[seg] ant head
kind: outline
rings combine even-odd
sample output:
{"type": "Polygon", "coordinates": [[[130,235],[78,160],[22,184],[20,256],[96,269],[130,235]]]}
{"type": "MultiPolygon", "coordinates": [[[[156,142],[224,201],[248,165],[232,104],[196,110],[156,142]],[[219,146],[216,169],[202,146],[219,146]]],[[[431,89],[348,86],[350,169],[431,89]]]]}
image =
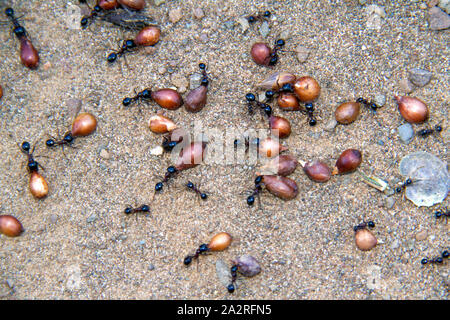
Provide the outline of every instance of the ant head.
{"type": "Polygon", "coordinates": [[[163,184],[162,182],[158,182],[155,186],[155,191],[157,191],[157,192],[162,190],[163,188],[163,184]]]}
{"type": "Polygon", "coordinates": [[[252,93],[247,93],[245,97],[247,98],[245,99],[249,102],[252,102],[256,100],[256,98],[254,94],[252,93]]]}
{"type": "Polygon", "coordinates": [[[170,166],[167,168],[167,172],[170,174],[172,174],[176,172],[177,170],[174,166],[170,166]]]}
{"type": "Polygon", "coordinates": [[[124,213],[128,215],[132,213],[132,208],[131,207],[127,207],[124,211],[124,213]]]}
{"type": "Polygon", "coordinates": [[[109,54],[107,58],[107,60],[110,64],[111,63],[115,62],[117,58],[117,54],[113,52],[114,53],[109,54]]]}
{"type": "Polygon", "coordinates": [[[187,256],[186,258],[185,256],[184,262],[183,260],[184,265],[188,266],[192,261],[192,257],[191,256],[187,256]]]}
{"type": "Polygon", "coordinates": [[[442,126],[438,125],[435,126],[435,131],[437,132],[441,132],[442,130],[442,126]]]}
{"type": "Polygon", "coordinates": [[[25,141],[24,141],[21,146],[21,149],[26,152],[29,152],[31,147],[29,142],[25,141]]]}
{"type": "Polygon", "coordinates": [[[259,175],[261,176],[258,176],[256,177],[254,183],[255,181],[255,185],[259,185],[262,181],[263,176],[259,175]]]}
{"type": "Polygon", "coordinates": [[[265,18],[269,18],[271,16],[271,12],[267,10],[267,11],[264,12],[263,15],[265,18]]]}
{"type": "Polygon", "coordinates": [[[251,206],[253,205],[255,201],[255,197],[252,195],[250,196],[248,196],[247,199],[247,203],[250,207],[251,206]]]}
{"type": "Polygon", "coordinates": [[[83,17],[80,22],[80,24],[82,28],[82,29],[86,29],[88,25],[89,20],[88,19],[87,17],[83,17]]]}
{"type": "Polygon", "coordinates": [[[199,67],[201,70],[206,70],[206,64],[202,63],[201,64],[200,62],[199,67]]]}
{"type": "Polygon", "coordinates": [[[283,47],[285,44],[285,40],[281,39],[277,39],[279,40],[276,40],[275,45],[279,47],[283,47]]]}
{"type": "Polygon", "coordinates": [[[12,8],[8,8],[4,10],[6,11],[5,12],[6,16],[11,17],[15,16],[14,15],[14,10],[12,8]]]}
{"type": "Polygon", "coordinates": [[[189,182],[185,185],[190,189],[193,189],[194,188],[194,184],[190,181],[187,181],[189,182]]]}
{"type": "Polygon", "coordinates": [[[67,133],[64,137],[63,140],[67,143],[72,143],[74,139],[74,138],[71,133],[67,133]]]}
{"type": "Polygon", "coordinates": [[[102,9],[99,5],[95,5],[97,6],[94,6],[94,11],[97,12],[101,12],[102,10],[102,9]]]}
{"type": "Polygon", "coordinates": [[[312,103],[306,103],[305,105],[305,109],[308,111],[314,111],[314,107],[312,103]]]}
{"type": "Polygon", "coordinates": [[[264,105],[264,109],[263,109],[266,115],[269,117],[272,115],[272,107],[266,104],[264,105]]]}
{"type": "Polygon", "coordinates": [[[131,98],[127,97],[125,98],[124,98],[122,103],[123,103],[124,106],[129,106],[131,104],[132,100],[131,98]]]}
{"type": "Polygon", "coordinates": [[[141,208],[142,211],[145,212],[149,212],[150,211],[150,207],[147,205],[143,205],[141,208]]]}
{"type": "Polygon", "coordinates": [[[287,84],[283,84],[280,91],[285,92],[292,92],[290,93],[294,92],[294,89],[291,83],[285,83],[287,84]]]}
{"type": "Polygon", "coordinates": [[[235,291],[235,287],[234,284],[229,284],[227,287],[227,289],[229,293],[233,293],[235,291]]]}
{"type": "Polygon", "coordinates": [[[373,221],[369,221],[367,224],[369,228],[374,228],[375,227],[375,223],[373,221]]]}
{"type": "Polygon", "coordinates": [[[49,147],[53,147],[55,145],[55,141],[52,139],[48,139],[46,142],[46,146],[49,147]]]}
{"type": "Polygon", "coordinates": [[[275,93],[271,90],[269,90],[265,92],[265,96],[267,99],[271,99],[273,98],[275,93]]]}

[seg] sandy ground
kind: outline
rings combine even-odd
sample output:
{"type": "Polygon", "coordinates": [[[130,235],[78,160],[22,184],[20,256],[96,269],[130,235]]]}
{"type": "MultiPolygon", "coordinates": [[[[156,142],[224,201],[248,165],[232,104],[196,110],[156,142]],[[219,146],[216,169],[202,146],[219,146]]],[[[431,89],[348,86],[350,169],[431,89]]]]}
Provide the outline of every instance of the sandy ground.
{"type": "Polygon", "coordinates": [[[151,214],[127,217],[123,213],[124,208],[150,202],[155,184],[171,162],[168,156],[152,156],[149,151],[161,142],[161,137],[149,132],[147,121],[158,108],[154,104],[128,109],[121,107],[122,99],[145,87],[160,88],[175,85],[188,87],[190,76],[197,71],[199,62],[207,63],[212,76],[207,105],[199,114],[187,113],[183,108],[166,114],[187,128],[200,118],[207,127],[220,129],[265,127],[259,116],[249,117],[243,97],[255,84],[274,71],[289,70],[298,75],[311,75],[319,81],[323,89],[316,105],[320,112],[319,124],[311,129],[302,114],[277,112],[290,120],[295,132],[283,143],[302,160],[323,159],[332,166],[343,149],[354,148],[362,149],[364,160],[360,168],[395,183],[402,179],[398,172],[398,164],[402,157],[417,150],[428,151],[445,160],[448,139],[449,69],[449,31],[432,31],[428,28],[427,11],[419,7],[422,1],[374,1],[387,12],[379,30],[367,29],[365,8],[354,0],[339,1],[169,1],[157,7],[147,6],[146,12],[160,22],[163,31],[161,40],[154,50],[141,51],[113,65],[108,65],[104,57],[122,39],[135,34],[100,21],[87,30],[71,29],[66,25],[67,1],[1,1],[1,10],[12,4],[19,16],[25,14],[23,22],[40,53],[41,63],[38,70],[31,71],[21,65],[18,58],[18,41],[11,36],[8,24],[0,33],[0,83],[5,91],[1,101],[0,214],[14,214],[23,224],[27,231],[19,238],[0,237],[0,298],[5,299],[447,299],[449,291],[449,265],[421,267],[421,258],[435,256],[449,246],[449,226],[433,218],[434,208],[418,208],[398,195],[391,210],[384,207],[384,195],[361,182],[356,174],[337,177],[325,184],[312,183],[299,168],[292,176],[300,186],[300,193],[295,200],[285,202],[265,192],[262,197],[264,212],[247,206],[243,193],[253,186],[254,169],[239,166],[203,165],[185,172],[151,204],[151,214]],[[400,141],[396,129],[404,123],[393,100],[393,94],[405,94],[398,85],[414,66],[430,70],[434,76],[429,84],[414,91],[413,95],[427,101],[430,107],[430,125],[440,123],[445,127],[441,137],[416,138],[407,146],[400,141]],[[295,54],[284,53],[273,70],[253,64],[249,55],[250,44],[261,39],[257,24],[244,33],[237,21],[238,17],[268,9],[275,13],[268,40],[272,42],[284,30],[288,35],[286,50],[292,50],[301,44],[312,50],[305,64],[299,63],[295,54]],[[74,98],[83,100],[82,109],[98,116],[99,128],[93,135],[76,140],[76,149],[65,149],[68,161],[59,150],[46,150],[44,143],[48,136],[63,132],[70,124],[73,111],[69,101],[74,98]],[[252,254],[262,263],[261,275],[243,281],[237,292],[230,296],[216,277],[215,263],[218,258],[227,261],[241,254],[252,254]],[[387,96],[386,106],[376,115],[381,127],[366,109],[356,122],[348,126],[338,126],[332,133],[324,130],[338,104],[362,96],[370,99],[378,94],[387,96]],[[16,145],[25,140],[38,143],[35,155],[48,156],[39,159],[51,189],[47,199],[36,201],[29,192],[25,158],[16,145]],[[221,230],[228,232],[236,239],[227,250],[200,259],[198,267],[184,268],[183,257],[221,230]],[[364,218],[376,221],[375,234],[382,243],[369,252],[361,252],[355,247],[352,227],[364,218]],[[209,201],[201,203],[181,186],[189,178],[210,192],[209,201]],[[183,17],[176,23],[169,22],[168,11],[181,7],[183,17]],[[200,20],[193,18],[194,8],[203,8],[206,16],[200,20]],[[416,240],[417,233],[427,232],[425,240],[416,240]],[[106,149],[111,159],[99,156],[102,149],[106,149]]]}

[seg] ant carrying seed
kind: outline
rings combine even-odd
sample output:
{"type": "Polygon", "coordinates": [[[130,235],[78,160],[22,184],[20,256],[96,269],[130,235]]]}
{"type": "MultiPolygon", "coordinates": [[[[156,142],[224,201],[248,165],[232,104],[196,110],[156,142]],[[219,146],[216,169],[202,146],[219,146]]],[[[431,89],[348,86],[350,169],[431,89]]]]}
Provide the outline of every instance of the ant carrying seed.
{"type": "Polygon", "coordinates": [[[317,121],[314,115],[314,110],[315,112],[314,105],[311,103],[306,103],[305,106],[305,110],[303,111],[302,112],[307,115],[308,119],[308,122],[310,126],[315,126],[317,123],[317,121]]]}
{"type": "Polygon", "coordinates": [[[170,178],[172,178],[177,174],[179,173],[179,169],[178,171],[174,166],[169,166],[162,181],[158,182],[155,186],[155,191],[158,192],[162,190],[164,185],[164,183],[166,183],[168,182],[170,178]]]}
{"type": "Polygon", "coordinates": [[[356,102],[362,104],[366,107],[370,109],[374,114],[376,114],[377,109],[381,108],[381,107],[377,105],[377,104],[373,102],[369,102],[369,101],[361,97],[357,99],[356,102]]]}
{"type": "Polygon", "coordinates": [[[135,213],[144,212],[146,213],[150,211],[150,207],[147,205],[143,205],[141,206],[136,208],[128,207],[124,210],[124,213],[128,215],[135,213]]]}
{"type": "Polygon", "coordinates": [[[47,182],[43,176],[38,172],[40,166],[44,171],[44,169],[38,162],[34,160],[33,154],[35,149],[35,145],[30,153],[30,146],[29,142],[24,141],[20,147],[21,151],[26,154],[28,158],[28,162],[27,166],[30,176],[29,183],[29,187],[31,194],[35,197],[39,199],[46,197],[48,195],[49,189],[47,182]]]}
{"type": "Polygon", "coordinates": [[[421,264],[423,265],[430,264],[442,264],[444,261],[444,259],[448,259],[450,254],[449,251],[446,250],[442,252],[441,256],[431,259],[425,258],[421,260],[421,264]]]}
{"type": "Polygon", "coordinates": [[[103,10],[99,5],[96,5],[87,16],[83,16],[80,22],[82,29],[86,29],[89,25],[93,23],[94,21],[103,10]]]}
{"type": "Polygon", "coordinates": [[[395,188],[395,192],[397,193],[401,193],[405,188],[413,183],[412,179],[409,178],[403,182],[400,186],[395,188]]]}
{"type": "Polygon", "coordinates": [[[254,109],[252,109],[256,106],[257,107],[264,112],[266,116],[270,117],[272,114],[272,107],[266,103],[264,102],[260,102],[253,93],[247,93],[245,97],[247,102],[248,111],[251,116],[254,112],[254,109]]]}
{"type": "Polygon", "coordinates": [[[419,130],[417,133],[418,136],[425,138],[434,133],[438,133],[442,132],[442,126],[438,125],[437,125],[433,128],[428,128],[419,130]]]}
{"type": "Polygon", "coordinates": [[[39,62],[39,56],[37,51],[30,40],[28,39],[26,29],[22,26],[21,26],[18,20],[15,16],[14,10],[11,8],[7,8],[5,11],[5,15],[9,18],[14,26],[13,31],[15,35],[20,42],[20,56],[22,64],[31,69],[36,68],[39,62]]]}
{"type": "Polygon", "coordinates": [[[271,16],[271,12],[267,10],[264,13],[256,15],[251,15],[246,18],[249,23],[255,23],[257,21],[267,20],[271,16]]]}
{"type": "Polygon", "coordinates": [[[149,89],[144,89],[133,97],[127,97],[123,99],[122,103],[124,106],[128,106],[132,103],[142,101],[146,101],[151,100],[151,90],[149,89]]]}
{"type": "Polygon", "coordinates": [[[20,147],[21,151],[26,154],[28,158],[28,162],[27,166],[29,173],[36,172],[38,172],[39,167],[43,168],[38,162],[34,160],[33,154],[36,146],[34,146],[30,153],[30,149],[31,147],[29,142],[26,141],[22,143],[22,144],[20,147]]]}
{"type": "Polygon", "coordinates": [[[363,222],[356,226],[354,226],[353,230],[356,232],[363,229],[370,228],[370,229],[375,228],[375,223],[373,221],[369,221],[367,222],[363,221],[363,222]]]}
{"type": "Polygon", "coordinates": [[[190,181],[188,181],[186,185],[186,186],[188,189],[193,191],[199,195],[202,200],[206,200],[208,196],[207,195],[207,194],[202,192],[190,181]]]}
{"type": "Polygon", "coordinates": [[[201,244],[196,251],[194,255],[190,255],[186,256],[183,262],[186,266],[190,265],[193,259],[197,259],[201,254],[207,254],[205,253],[209,251],[208,245],[206,244],[201,244]]]}
{"type": "Polygon", "coordinates": [[[118,51],[110,53],[107,58],[107,62],[111,63],[115,62],[118,58],[126,54],[126,53],[135,51],[137,48],[137,46],[134,40],[130,39],[126,40],[124,40],[121,47],[118,51]]]}
{"type": "Polygon", "coordinates": [[[225,232],[220,232],[213,237],[208,244],[201,244],[196,251],[194,255],[190,255],[186,256],[183,262],[186,267],[191,263],[193,259],[197,259],[201,254],[205,254],[210,251],[222,251],[229,247],[232,241],[231,235],[225,232]]]}

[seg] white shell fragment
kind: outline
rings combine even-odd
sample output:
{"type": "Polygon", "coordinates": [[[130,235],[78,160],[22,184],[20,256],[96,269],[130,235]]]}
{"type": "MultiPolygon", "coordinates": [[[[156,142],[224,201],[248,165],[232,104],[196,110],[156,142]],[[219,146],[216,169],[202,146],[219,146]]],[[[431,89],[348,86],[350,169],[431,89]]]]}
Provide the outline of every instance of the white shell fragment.
{"type": "Polygon", "coordinates": [[[399,167],[400,174],[406,178],[410,178],[413,182],[412,184],[406,187],[405,194],[406,198],[413,202],[417,206],[424,206],[429,207],[442,202],[447,196],[450,186],[450,178],[448,173],[447,164],[432,154],[425,152],[415,152],[404,157],[401,161],[399,167]]]}
{"type": "MultiPolygon", "coordinates": [[[[220,283],[225,287],[227,287],[231,282],[231,275],[230,268],[224,260],[220,259],[216,261],[216,272],[220,283]]],[[[235,287],[237,288],[236,284],[235,287]]]]}

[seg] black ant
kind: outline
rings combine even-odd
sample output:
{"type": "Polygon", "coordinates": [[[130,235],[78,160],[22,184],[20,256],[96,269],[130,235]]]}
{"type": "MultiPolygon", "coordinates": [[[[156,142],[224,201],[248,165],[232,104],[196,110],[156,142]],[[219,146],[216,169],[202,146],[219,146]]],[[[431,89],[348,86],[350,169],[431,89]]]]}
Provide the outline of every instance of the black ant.
{"type": "Polygon", "coordinates": [[[173,141],[172,142],[171,137],[164,136],[163,138],[162,147],[163,148],[165,152],[171,152],[176,145],[181,142],[182,138],[180,141],[173,141]]]}
{"type": "Polygon", "coordinates": [[[6,9],[5,10],[5,14],[11,21],[14,27],[13,31],[17,38],[19,39],[26,36],[27,33],[24,27],[19,24],[18,18],[15,17],[15,13],[13,9],[12,8],[8,8],[6,9]]]}
{"type": "Polygon", "coordinates": [[[227,289],[229,293],[233,293],[235,290],[235,283],[237,278],[237,274],[238,266],[237,264],[233,264],[231,268],[230,267],[231,278],[231,282],[227,287],[227,289]]]}
{"type": "Polygon", "coordinates": [[[204,63],[200,63],[199,66],[200,69],[203,77],[201,81],[201,85],[206,86],[208,86],[209,82],[209,80],[208,76],[206,72],[206,64],[204,63]]]}
{"type": "Polygon", "coordinates": [[[260,102],[253,93],[247,93],[246,96],[245,95],[247,103],[249,115],[254,113],[253,107],[255,106],[259,107],[269,118],[272,114],[272,107],[266,103],[264,102],[260,102]]]}
{"type": "Polygon", "coordinates": [[[123,99],[122,104],[125,106],[129,106],[131,103],[136,102],[140,100],[145,100],[143,101],[151,100],[151,91],[148,89],[144,89],[144,90],[138,93],[133,97],[127,97],[123,99]]]}
{"type": "Polygon", "coordinates": [[[294,88],[292,84],[290,83],[286,83],[282,85],[279,90],[269,90],[265,92],[266,102],[270,102],[278,95],[282,93],[294,93],[294,88]]]}
{"type": "Polygon", "coordinates": [[[28,158],[28,162],[27,167],[30,173],[34,172],[38,172],[39,167],[42,167],[40,168],[45,169],[35,160],[34,159],[33,154],[36,146],[34,146],[30,153],[30,147],[31,149],[30,143],[26,141],[24,141],[21,146],[19,146],[22,152],[26,154],[28,158]]]}
{"type": "Polygon", "coordinates": [[[262,180],[263,176],[257,176],[255,179],[255,188],[247,198],[247,203],[250,207],[251,206],[254,204],[255,200],[255,195],[256,197],[257,195],[259,200],[259,195],[262,191],[262,184],[263,186],[262,180]]]}
{"type": "Polygon", "coordinates": [[[434,133],[438,133],[442,131],[442,126],[436,124],[434,128],[430,128],[422,129],[417,132],[417,135],[422,137],[425,138],[434,133]]]}
{"type": "Polygon", "coordinates": [[[278,51],[284,52],[280,49],[285,46],[285,42],[283,39],[279,39],[275,41],[275,45],[271,52],[270,57],[269,66],[274,66],[278,61],[278,51]]]}
{"type": "Polygon", "coordinates": [[[199,195],[202,200],[206,200],[208,196],[207,195],[207,194],[202,192],[190,181],[188,181],[188,183],[186,185],[187,188],[194,191],[195,192],[199,195]]]}
{"type": "Polygon", "coordinates": [[[174,177],[175,175],[179,173],[179,170],[177,169],[173,166],[170,166],[168,167],[163,180],[159,182],[155,185],[155,191],[159,192],[160,191],[163,189],[163,185],[168,182],[170,178],[174,177]]]}
{"type": "Polygon", "coordinates": [[[381,107],[377,105],[377,104],[373,102],[369,102],[369,101],[361,97],[357,99],[356,102],[362,104],[367,107],[375,114],[376,114],[377,109],[381,108],[381,107]]]}
{"type": "Polygon", "coordinates": [[[186,266],[190,265],[193,259],[197,259],[201,254],[206,254],[209,250],[208,245],[206,244],[201,244],[196,251],[194,255],[190,255],[186,256],[183,262],[186,266]]]}
{"type": "Polygon", "coordinates": [[[364,221],[358,225],[353,227],[353,230],[356,232],[363,229],[369,228],[371,229],[375,227],[375,223],[372,221],[370,221],[366,222],[364,221]]]}
{"type": "Polygon", "coordinates": [[[247,18],[246,18],[249,23],[253,23],[259,20],[259,21],[269,19],[271,15],[271,12],[269,11],[265,11],[265,12],[261,14],[248,16],[247,18]]]}
{"type": "Polygon", "coordinates": [[[434,259],[429,259],[425,258],[421,260],[421,264],[423,265],[430,264],[442,264],[444,261],[444,259],[448,259],[450,254],[449,251],[445,250],[446,251],[443,251],[441,256],[433,258],[434,259]]]}
{"type": "Polygon", "coordinates": [[[448,219],[449,216],[450,218],[450,212],[447,207],[445,209],[441,209],[436,211],[434,214],[436,219],[445,218],[446,222],[448,219]]]}
{"type": "Polygon", "coordinates": [[[405,188],[413,183],[412,179],[409,178],[403,182],[400,186],[395,188],[395,192],[397,193],[401,193],[405,188]]]}
{"type": "MultiPolygon", "coordinates": [[[[94,21],[103,10],[99,5],[95,5],[88,16],[83,16],[80,22],[82,29],[86,29],[89,25],[93,23],[94,21]]],[[[86,3],[86,1],[82,2],[85,3],[86,3]]]]}
{"type": "Polygon", "coordinates": [[[71,146],[75,139],[70,131],[69,131],[65,133],[62,139],[58,140],[52,137],[51,139],[46,140],[46,146],[50,148],[57,146],[61,146],[64,147],[64,145],[68,145],[71,146]]]}
{"type": "Polygon", "coordinates": [[[120,57],[128,52],[131,52],[136,50],[137,46],[134,40],[130,39],[126,40],[124,40],[121,47],[118,51],[110,53],[107,58],[107,60],[109,63],[113,63],[114,62],[120,57]]]}
{"type": "Polygon", "coordinates": [[[317,123],[317,121],[314,115],[314,113],[315,109],[313,104],[311,103],[306,103],[305,106],[305,110],[303,111],[302,112],[307,115],[308,119],[308,124],[311,126],[315,126],[317,123]]]}
{"type": "Polygon", "coordinates": [[[128,215],[135,213],[141,212],[145,212],[146,213],[150,211],[150,207],[147,205],[143,205],[141,206],[136,208],[128,207],[124,210],[124,213],[128,215]]]}

